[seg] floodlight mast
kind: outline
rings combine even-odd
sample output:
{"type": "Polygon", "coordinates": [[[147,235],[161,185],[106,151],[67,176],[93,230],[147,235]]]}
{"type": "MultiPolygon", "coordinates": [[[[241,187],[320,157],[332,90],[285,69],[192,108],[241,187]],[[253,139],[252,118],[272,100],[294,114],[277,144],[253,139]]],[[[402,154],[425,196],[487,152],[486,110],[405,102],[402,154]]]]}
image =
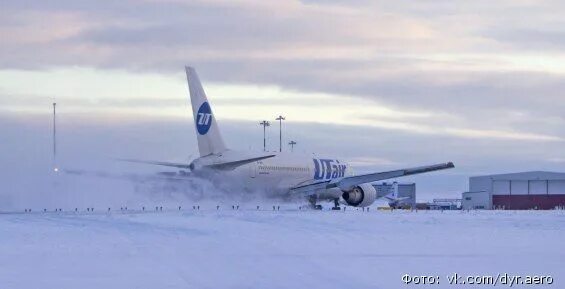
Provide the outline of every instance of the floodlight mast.
{"type": "Polygon", "coordinates": [[[53,150],[53,169],[56,173],[58,171],[57,160],[57,148],[56,129],[56,102],[54,102],[53,105],[53,150]]]}
{"type": "Polygon", "coordinates": [[[294,145],[295,145],[298,143],[293,140],[292,140],[288,143],[291,147],[291,152],[293,152],[294,145]]]}
{"type": "Polygon", "coordinates": [[[279,152],[282,152],[282,120],[286,120],[284,119],[286,118],[281,115],[280,115],[275,119],[279,121],[279,140],[280,138],[279,147],[279,152]]]}
{"type": "Polygon", "coordinates": [[[263,125],[263,138],[264,150],[262,151],[266,151],[266,127],[270,126],[270,122],[269,122],[265,120],[263,120],[263,121],[259,123],[262,127],[263,125]]]}

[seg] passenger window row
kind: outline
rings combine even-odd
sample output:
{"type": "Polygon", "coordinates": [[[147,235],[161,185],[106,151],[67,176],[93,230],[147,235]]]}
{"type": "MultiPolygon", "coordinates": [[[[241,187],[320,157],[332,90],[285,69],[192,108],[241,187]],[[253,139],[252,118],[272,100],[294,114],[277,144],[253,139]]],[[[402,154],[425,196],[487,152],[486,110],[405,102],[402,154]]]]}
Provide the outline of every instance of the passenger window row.
{"type": "Polygon", "coordinates": [[[297,167],[291,167],[273,166],[259,166],[259,170],[267,170],[286,171],[305,172],[309,171],[309,168],[297,167]]]}

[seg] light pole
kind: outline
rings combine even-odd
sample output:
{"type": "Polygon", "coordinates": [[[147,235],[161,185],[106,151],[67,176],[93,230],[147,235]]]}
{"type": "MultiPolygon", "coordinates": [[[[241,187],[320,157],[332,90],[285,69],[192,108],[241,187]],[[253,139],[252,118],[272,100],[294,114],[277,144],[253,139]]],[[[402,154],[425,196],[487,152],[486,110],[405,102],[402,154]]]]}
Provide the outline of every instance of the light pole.
{"type": "Polygon", "coordinates": [[[293,152],[293,149],[294,145],[298,144],[296,142],[292,140],[292,141],[289,142],[289,144],[291,147],[291,152],[293,152]]]}
{"type": "Polygon", "coordinates": [[[279,132],[280,143],[279,146],[279,151],[282,152],[282,120],[286,120],[284,119],[286,118],[281,115],[278,115],[280,116],[275,119],[279,121],[280,134],[279,132]]]}
{"type": "Polygon", "coordinates": [[[270,122],[269,122],[265,120],[263,120],[263,121],[259,123],[259,124],[263,126],[264,134],[263,133],[264,139],[264,151],[266,151],[266,127],[270,126],[270,122]]]}
{"type": "Polygon", "coordinates": [[[57,149],[56,142],[56,104],[54,101],[53,106],[53,169],[56,173],[58,171],[56,153],[56,147],[57,149]]]}

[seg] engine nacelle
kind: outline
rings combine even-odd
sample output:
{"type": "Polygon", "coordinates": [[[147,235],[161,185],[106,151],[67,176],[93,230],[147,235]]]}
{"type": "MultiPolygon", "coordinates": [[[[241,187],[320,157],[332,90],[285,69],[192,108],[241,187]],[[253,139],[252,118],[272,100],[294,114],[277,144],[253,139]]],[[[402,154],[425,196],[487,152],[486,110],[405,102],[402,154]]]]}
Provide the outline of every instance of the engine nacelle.
{"type": "Polygon", "coordinates": [[[377,194],[375,188],[369,183],[365,183],[359,185],[355,187],[349,191],[343,192],[342,197],[348,205],[356,207],[366,207],[371,205],[377,199],[377,194]]]}

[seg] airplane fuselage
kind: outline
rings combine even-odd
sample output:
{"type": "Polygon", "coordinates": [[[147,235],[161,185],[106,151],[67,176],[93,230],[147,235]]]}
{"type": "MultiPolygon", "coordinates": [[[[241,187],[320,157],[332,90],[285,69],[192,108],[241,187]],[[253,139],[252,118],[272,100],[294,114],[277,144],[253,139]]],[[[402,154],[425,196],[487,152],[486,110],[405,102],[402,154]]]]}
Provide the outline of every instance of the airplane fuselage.
{"type": "MultiPolygon", "coordinates": [[[[334,158],[323,158],[311,155],[298,154],[292,153],[277,153],[274,157],[261,160],[240,166],[232,170],[212,170],[204,168],[198,169],[199,165],[207,164],[217,162],[223,162],[222,157],[212,156],[208,160],[206,156],[194,161],[196,167],[194,173],[213,179],[214,183],[220,186],[224,184],[232,190],[253,191],[260,191],[271,196],[287,196],[291,188],[305,184],[337,179],[353,175],[351,168],[347,163],[334,158]]],[[[330,192],[319,192],[320,198],[339,198],[341,191],[330,192]]],[[[243,153],[231,152],[225,156],[228,161],[231,153],[240,155],[243,153]]]]}

